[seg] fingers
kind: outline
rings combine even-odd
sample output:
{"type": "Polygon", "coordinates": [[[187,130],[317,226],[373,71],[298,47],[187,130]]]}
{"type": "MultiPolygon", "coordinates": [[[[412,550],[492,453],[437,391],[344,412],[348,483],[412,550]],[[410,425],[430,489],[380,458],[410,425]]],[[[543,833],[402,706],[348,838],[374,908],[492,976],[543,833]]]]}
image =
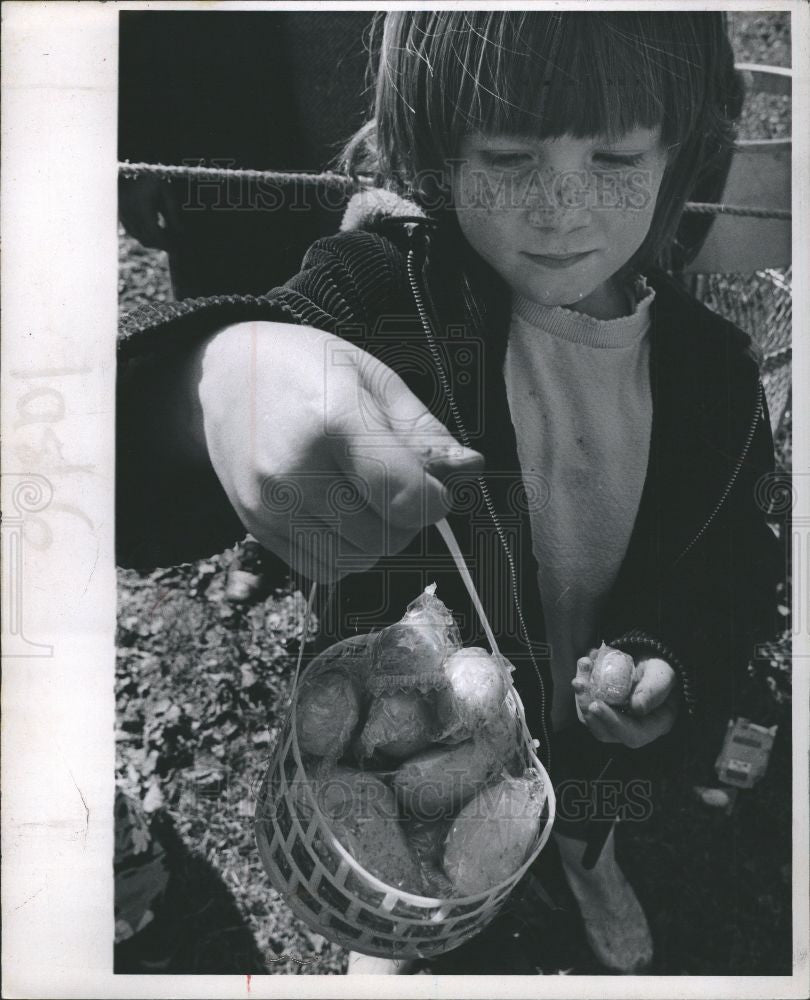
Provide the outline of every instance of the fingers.
{"type": "Polygon", "coordinates": [[[307,533],[271,530],[266,523],[257,524],[252,533],[263,546],[280,558],[296,572],[320,584],[331,584],[351,573],[363,571],[372,567],[378,559],[352,545],[345,537],[335,540],[333,527],[312,517],[307,520],[307,533]]]}
{"type": "Polygon", "coordinates": [[[588,656],[577,659],[577,672],[571,683],[575,693],[575,705],[580,722],[586,723],[585,713],[588,703],[592,700],[590,696],[590,676],[593,666],[593,660],[588,656]]]}
{"type": "Polygon", "coordinates": [[[618,713],[602,701],[593,701],[583,713],[588,727],[595,737],[602,742],[610,742],[621,743],[631,748],[639,748],[666,734],[674,724],[677,713],[677,700],[672,698],[642,718],[638,718],[622,713],[618,713]]]}
{"type": "Polygon", "coordinates": [[[402,532],[400,541],[446,516],[451,508],[441,481],[452,471],[479,468],[484,461],[477,452],[460,444],[392,369],[368,352],[333,339],[326,342],[325,369],[328,383],[325,404],[327,435],[331,441],[335,463],[348,475],[360,477],[368,487],[369,505],[394,532],[402,532]]]}
{"type": "Polygon", "coordinates": [[[582,657],[577,660],[577,672],[571,683],[577,695],[588,695],[590,688],[590,677],[593,665],[592,661],[587,657],[582,657]]]}
{"type": "Polygon", "coordinates": [[[578,716],[597,740],[608,743],[620,743],[632,748],[644,746],[668,732],[675,723],[679,701],[674,670],[664,660],[653,658],[640,661],[637,667],[637,683],[632,695],[628,711],[618,711],[600,700],[594,700],[591,695],[590,678],[597,650],[592,649],[587,657],[580,657],[577,662],[577,673],[572,682],[578,716]]]}
{"type": "Polygon", "coordinates": [[[608,726],[598,713],[591,711],[591,706],[594,704],[592,699],[586,699],[586,702],[581,709],[578,707],[583,722],[591,733],[598,741],[608,743],[618,743],[622,742],[620,736],[608,726]]]}
{"type": "Polygon", "coordinates": [[[577,672],[575,677],[572,681],[572,685],[578,694],[587,693],[590,688],[591,676],[597,651],[592,649],[587,656],[580,657],[577,661],[577,672]]]}
{"type": "Polygon", "coordinates": [[[392,542],[395,546],[398,538],[404,543],[427,524],[433,523],[446,515],[449,509],[449,503],[441,483],[427,471],[419,457],[395,435],[366,436],[354,425],[344,440],[336,447],[335,458],[344,476],[360,485],[365,494],[367,512],[388,526],[392,542]]]}
{"type": "Polygon", "coordinates": [[[381,428],[386,426],[410,451],[419,456],[421,465],[428,467],[434,476],[442,479],[442,470],[447,471],[481,467],[484,458],[477,452],[465,446],[432,414],[430,410],[409,388],[401,377],[381,362],[369,355],[364,355],[360,364],[360,373],[369,411],[378,413],[381,428]]]}
{"type": "MultiPolygon", "coordinates": [[[[325,468],[331,461],[331,455],[305,456],[296,470],[283,475],[266,477],[262,483],[261,514],[265,531],[277,539],[310,538],[312,565],[318,565],[320,551],[355,567],[350,572],[371,566],[384,556],[394,555],[402,550],[424,526],[445,516],[449,508],[442,486],[403,445],[387,441],[355,449],[343,458],[345,468],[325,468]]],[[[287,551],[290,544],[285,540],[282,547],[287,551]]]]}
{"type": "Polygon", "coordinates": [[[675,689],[677,677],[672,667],[665,660],[658,658],[649,658],[640,661],[637,665],[637,682],[631,697],[630,706],[631,712],[638,716],[645,716],[652,712],[665,703],[675,689]]]}
{"type": "Polygon", "coordinates": [[[361,553],[373,554],[377,557],[398,551],[408,543],[414,532],[397,531],[386,524],[370,501],[373,491],[366,478],[356,474],[345,474],[338,469],[326,470],[314,466],[283,475],[266,477],[262,485],[262,509],[269,530],[276,534],[300,534],[303,526],[318,525],[320,529],[348,542],[351,549],[361,553]]]}
{"type": "Polygon", "coordinates": [[[456,452],[460,455],[465,449],[450,433],[446,427],[431,413],[429,408],[411,391],[400,376],[381,362],[366,354],[361,360],[360,373],[363,386],[367,394],[369,410],[378,413],[380,424],[408,443],[413,450],[418,452],[426,448],[435,448],[439,454],[444,448],[450,453],[456,452]]]}
{"type": "MultiPolygon", "coordinates": [[[[350,561],[372,566],[381,556],[399,553],[420,530],[446,516],[450,508],[449,494],[441,482],[453,470],[478,468],[484,461],[475,451],[462,447],[407,387],[400,377],[367,352],[315,328],[297,328],[292,336],[284,324],[243,324],[229,328],[229,338],[217,338],[228,358],[227,373],[248,372],[241,380],[228,374],[227,393],[212,391],[204,399],[205,433],[210,461],[242,521],[263,543],[306,573],[292,551],[304,537],[311,537],[312,551],[307,563],[319,577],[331,576],[336,551],[350,561]],[[289,374],[308,360],[307,378],[296,380],[297,392],[289,393],[289,374]]],[[[218,358],[215,351],[207,352],[204,376],[218,358]]],[[[220,384],[207,377],[213,391],[220,384]]]]}
{"type": "Polygon", "coordinates": [[[482,470],[484,466],[483,456],[478,452],[468,448],[459,448],[455,442],[452,446],[443,445],[438,447],[428,446],[420,450],[420,456],[423,460],[425,468],[437,479],[443,482],[448,476],[455,473],[466,472],[473,474],[482,470]]]}
{"type": "Polygon", "coordinates": [[[336,442],[335,459],[345,473],[360,477],[367,486],[370,506],[403,539],[410,539],[416,532],[446,516],[450,509],[449,497],[440,479],[457,469],[475,469],[484,463],[478,453],[459,444],[392,371],[381,400],[392,407],[392,412],[383,409],[380,398],[366,389],[362,391],[357,411],[343,414],[340,440],[336,442]],[[368,415],[370,410],[376,415],[372,421],[368,415]]]}

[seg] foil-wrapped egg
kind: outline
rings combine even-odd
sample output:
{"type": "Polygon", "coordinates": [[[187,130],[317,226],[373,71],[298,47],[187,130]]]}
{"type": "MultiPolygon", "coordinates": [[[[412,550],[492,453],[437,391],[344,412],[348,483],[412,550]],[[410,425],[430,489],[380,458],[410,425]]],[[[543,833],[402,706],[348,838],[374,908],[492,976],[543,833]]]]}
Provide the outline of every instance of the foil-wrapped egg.
{"type": "Polygon", "coordinates": [[[613,706],[623,705],[629,700],[635,677],[635,667],[633,658],[621,651],[608,646],[603,642],[598,651],[591,673],[591,696],[613,706]]]}

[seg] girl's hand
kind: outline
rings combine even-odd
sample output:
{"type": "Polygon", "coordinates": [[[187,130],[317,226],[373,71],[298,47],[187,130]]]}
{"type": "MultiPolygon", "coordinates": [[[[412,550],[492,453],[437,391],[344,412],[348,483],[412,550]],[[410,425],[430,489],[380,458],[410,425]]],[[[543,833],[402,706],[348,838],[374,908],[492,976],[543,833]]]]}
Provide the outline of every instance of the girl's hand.
{"type": "Polygon", "coordinates": [[[401,551],[421,529],[447,515],[450,505],[441,481],[450,471],[479,469],[483,460],[478,453],[461,446],[390,368],[353,344],[314,327],[259,321],[236,324],[217,332],[198,348],[196,373],[188,387],[183,419],[202,462],[209,461],[244,527],[295,570],[322,584],[371,567],[383,556],[401,551]]]}
{"type": "Polygon", "coordinates": [[[637,680],[627,711],[619,712],[601,700],[594,700],[590,695],[590,675],[598,650],[592,649],[588,657],[581,657],[577,663],[577,676],[572,680],[578,715],[596,739],[602,742],[620,743],[631,748],[639,748],[664,735],[672,729],[676,719],[680,698],[676,674],[670,665],[661,658],[645,657],[636,661],[637,680]]]}

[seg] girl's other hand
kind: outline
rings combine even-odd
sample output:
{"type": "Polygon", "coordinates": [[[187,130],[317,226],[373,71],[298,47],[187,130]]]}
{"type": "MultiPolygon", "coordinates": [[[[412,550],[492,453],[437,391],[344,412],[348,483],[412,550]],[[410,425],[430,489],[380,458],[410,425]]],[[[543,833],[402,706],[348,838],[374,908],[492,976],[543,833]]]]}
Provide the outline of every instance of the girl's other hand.
{"type": "Polygon", "coordinates": [[[671,730],[676,720],[680,698],[675,671],[665,660],[654,657],[644,657],[636,661],[636,683],[626,712],[619,712],[601,700],[594,700],[590,694],[590,675],[598,650],[592,649],[587,657],[581,657],[577,663],[577,675],[572,682],[579,717],[596,739],[602,742],[620,743],[631,748],[639,748],[664,735],[671,730]]]}

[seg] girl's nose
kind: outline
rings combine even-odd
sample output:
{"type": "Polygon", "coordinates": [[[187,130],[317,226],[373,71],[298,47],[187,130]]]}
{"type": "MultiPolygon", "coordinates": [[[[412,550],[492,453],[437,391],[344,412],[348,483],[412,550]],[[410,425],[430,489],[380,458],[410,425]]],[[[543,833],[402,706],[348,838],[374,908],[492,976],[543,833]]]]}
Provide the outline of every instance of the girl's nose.
{"type": "Polygon", "coordinates": [[[527,221],[532,228],[562,233],[566,233],[588,227],[591,223],[591,211],[587,208],[546,207],[529,209],[527,213],[527,221]]]}
{"type": "Polygon", "coordinates": [[[586,171],[559,167],[541,172],[537,182],[529,189],[524,203],[529,224],[534,228],[564,233],[589,226],[592,221],[590,207],[592,203],[592,182],[586,171]]]}

